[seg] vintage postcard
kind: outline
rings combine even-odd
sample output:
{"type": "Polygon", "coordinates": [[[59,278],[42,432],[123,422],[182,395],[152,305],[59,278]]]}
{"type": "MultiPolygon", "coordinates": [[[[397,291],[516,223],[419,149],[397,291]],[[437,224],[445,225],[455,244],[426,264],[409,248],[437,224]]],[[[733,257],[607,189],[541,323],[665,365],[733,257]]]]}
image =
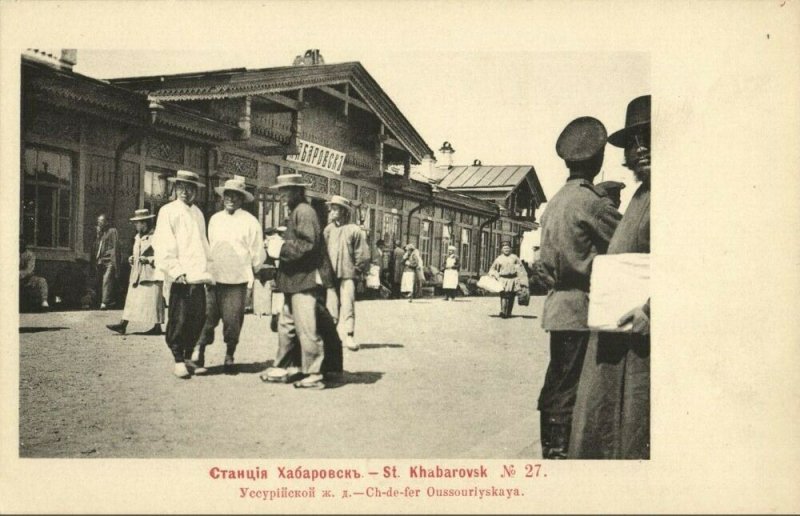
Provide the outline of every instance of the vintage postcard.
{"type": "Polygon", "coordinates": [[[798,62],[798,3],[774,2],[415,2],[1,2],[3,266],[20,272],[2,283],[0,513],[488,513],[797,512],[797,451],[798,333],[793,314],[798,292],[798,62]]]}

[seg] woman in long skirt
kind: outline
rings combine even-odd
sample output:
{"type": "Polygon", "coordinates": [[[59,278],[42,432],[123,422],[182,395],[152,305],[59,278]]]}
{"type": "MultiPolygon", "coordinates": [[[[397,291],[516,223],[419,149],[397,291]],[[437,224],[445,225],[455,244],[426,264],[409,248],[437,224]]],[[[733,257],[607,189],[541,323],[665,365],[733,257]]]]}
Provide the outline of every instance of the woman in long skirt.
{"type": "Polygon", "coordinates": [[[405,248],[405,252],[403,258],[404,269],[401,281],[401,286],[400,290],[401,294],[409,294],[409,302],[412,302],[415,294],[419,290],[421,282],[424,277],[422,259],[420,254],[413,244],[408,243],[405,248]]]}
{"type": "Polygon", "coordinates": [[[162,295],[163,278],[160,272],[156,270],[151,242],[153,231],[152,220],[156,217],[147,209],[135,210],[134,216],[130,220],[134,223],[137,233],[134,240],[133,253],[129,260],[131,271],[128,290],[122,319],[118,324],[107,325],[108,329],[124,335],[129,321],[144,323],[152,326],[144,335],[162,335],[161,326],[164,321],[164,307],[162,295]]]}
{"type": "Polygon", "coordinates": [[[501,254],[493,263],[488,274],[496,279],[502,284],[503,290],[500,294],[501,306],[499,316],[502,318],[510,318],[515,298],[520,288],[522,280],[526,275],[524,272],[524,267],[519,257],[512,253],[510,242],[504,241],[501,245],[501,254]]]}
{"type": "Polygon", "coordinates": [[[459,258],[456,254],[456,247],[451,245],[452,246],[448,246],[448,254],[443,264],[444,274],[443,272],[442,288],[445,294],[445,300],[448,301],[455,297],[456,289],[458,288],[460,263],[459,262],[459,258]]]}

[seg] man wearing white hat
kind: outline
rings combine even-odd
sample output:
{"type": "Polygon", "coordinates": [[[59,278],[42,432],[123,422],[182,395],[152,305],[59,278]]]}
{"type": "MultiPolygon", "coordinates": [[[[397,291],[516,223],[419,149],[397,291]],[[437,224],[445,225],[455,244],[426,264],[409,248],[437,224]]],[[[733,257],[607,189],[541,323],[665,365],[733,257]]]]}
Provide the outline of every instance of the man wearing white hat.
{"type": "Polygon", "coordinates": [[[280,260],[276,280],[277,287],[284,295],[284,302],[278,323],[279,345],[275,366],[267,369],[261,376],[263,381],[284,382],[301,372],[304,378],[293,385],[298,388],[321,389],[325,387],[323,375],[324,345],[318,326],[317,309],[321,305],[324,288],[332,285],[332,272],[326,256],[320,223],[314,210],[305,199],[305,187],[310,186],[300,174],[285,174],[278,176],[277,181],[271,188],[279,190],[282,201],[287,204],[290,213],[284,238],[273,236],[267,239],[267,253],[270,258],[280,260]]]}
{"type": "Polygon", "coordinates": [[[348,199],[334,194],[328,203],[329,209],[329,223],[324,230],[324,236],[334,275],[334,287],[328,290],[326,305],[334,320],[338,322],[339,331],[346,348],[356,352],[360,346],[354,341],[355,319],[355,307],[356,281],[360,275],[366,273],[370,264],[370,253],[363,230],[357,225],[349,221],[352,210],[352,204],[348,199]]]}
{"type": "Polygon", "coordinates": [[[226,372],[231,372],[234,365],[234,356],[243,324],[248,285],[254,281],[254,268],[260,267],[266,258],[262,237],[262,227],[256,218],[241,207],[244,202],[253,202],[254,196],[246,190],[244,177],[235,176],[214,190],[223,197],[223,209],[212,216],[209,222],[208,236],[211,255],[211,273],[215,284],[208,287],[206,294],[206,321],[197,343],[199,350],[195,374],[203,374],[207,371],[205,367],[205,347],[213,342],[215,329],[221,318],[223,323],[223,336],[226,347],[224,366],[226,372]]]}
{"type": "Polygon", "coordinates": [[[184,361],[190,361],[194,346],[199,336],[205,320],[206,304],[205,285],[212,282],[209,264],[210,251],[206,234],[206,226],[203,214],[195,203],[199,188],[204,187],[197,173],[181,170],[168,180],[174,184],[177,198],[160,209],[153,238],[155,264],[171,281],[168,310],[169,316],[166,331],[166,341],[175,361],[174,374],[180,378],[191,377],[184,361]]]}

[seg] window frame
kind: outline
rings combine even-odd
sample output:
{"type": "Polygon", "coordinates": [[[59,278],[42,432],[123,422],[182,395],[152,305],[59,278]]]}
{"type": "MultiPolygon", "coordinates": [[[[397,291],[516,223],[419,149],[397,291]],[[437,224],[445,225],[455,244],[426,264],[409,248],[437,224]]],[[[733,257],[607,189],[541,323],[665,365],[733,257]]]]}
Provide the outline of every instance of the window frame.
{"type": "Polygon", "coordinates": [[[24,144],[21,166],[22,170],[20,199],[21,207],[19,228],[21,236],[25,234],[25,190],[27,186],[32,185],[34,189],[33,212],[33,236],[30,243],[26,242],[29,247],[57,251],[74,251],[76,243],[76,232],[75,215],[77,207],[77,157],[75,151],[54,146],[35,144],[24,144]],[[35,161],[38,161],[38,152],[45,152],[59,155],[59,162],[63,158],[69,159],[69,185],[38,180],[39,170],[34,168],[34,176],[27,175],[27,154],[29,150],[37,153],[35,161]],[[41,185],[53,189],[55,194],[52,212],[50,218],[53,245],[42,245],[39,240],[39,211],[40,201],[39,189],[41,185]],[[66,217],[61,216],[62,191],[66,191],[69,202],[69,210],[66,217]],[[61,233],[59,223],[63,220],[67,223],[67,245],[61,245],[61,233]]]}

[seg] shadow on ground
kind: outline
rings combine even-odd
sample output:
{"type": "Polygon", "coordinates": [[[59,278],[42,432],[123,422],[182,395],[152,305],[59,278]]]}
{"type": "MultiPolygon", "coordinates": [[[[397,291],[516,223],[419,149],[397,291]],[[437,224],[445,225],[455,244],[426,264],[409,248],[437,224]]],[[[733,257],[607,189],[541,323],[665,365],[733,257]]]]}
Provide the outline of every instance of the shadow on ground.
{"type": "Polygon", "coordinates": [[[395,343],[366,343],[359,345],[360,349],[370,349],[391,348],[404,348],[404,345],[395,343]]]}
{"type": "Polygon", "coordinates": [[[256,374],[261,372],[272,366],[273,362],[272,360],[264,362],[240,363],[235,363],[230,372],[226,372],[223,365],[208,366],[207,371],[203,376],[209,376],[225,374],[229,374],[233,375],[240,374],[256,374]]]}
{"type": "Polygon", "coordinates": [[[19,333],[35,333],[53,331],[57,331],[66,329],[70,329],[67,327],[63,327],[58,326],[58,327],[19,327],[19,333]]]}
{"type": "MultiPolygon", "coordinates": [[[[513,315],[513,314],[507,318],[512,319],[516,318],[529,319],[535,319],[539,318],[537,316],[525,315],[513,315]]],[[[502,318],[497,314],[492,314],[488,316],[491,318],[502,318]]]]}
{"type": "Polygon", "coordinates": [[[326,374],[325,383],[327,389],[332,389],[342,387],[349,384],[359,384],[364,385],[373,384],[380,380],[384,374],[383,372],[376,372],[366,371],[354,372],[344,371],[340,373],[332,373],[326,374]]]}

